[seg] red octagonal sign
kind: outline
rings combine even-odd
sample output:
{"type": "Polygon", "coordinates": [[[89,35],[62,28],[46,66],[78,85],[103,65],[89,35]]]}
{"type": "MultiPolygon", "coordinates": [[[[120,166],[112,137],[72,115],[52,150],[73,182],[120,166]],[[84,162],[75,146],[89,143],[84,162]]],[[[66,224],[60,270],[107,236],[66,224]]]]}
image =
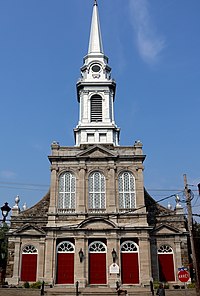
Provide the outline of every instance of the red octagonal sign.
{"type": "Polygon", "coordinates": [[[187,282],[189,280],[190,276],[189,272],[185,270],[180,270],[178,273],[178,279],[182,282],[187,282]]]}

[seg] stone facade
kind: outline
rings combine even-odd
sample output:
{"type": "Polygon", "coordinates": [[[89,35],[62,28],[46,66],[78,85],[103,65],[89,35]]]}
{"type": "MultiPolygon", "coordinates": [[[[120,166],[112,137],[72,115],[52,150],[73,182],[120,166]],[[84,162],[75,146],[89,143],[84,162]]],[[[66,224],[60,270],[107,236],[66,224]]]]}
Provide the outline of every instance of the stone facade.
{"type": "MultiPolygon", "coordinates": [[[[143,162],[145,158],[142,152],[142,146],[141,142],[136,142],[133,147],[119,147],[99,145],[86,145],[79,147],[61,147],[56,143],[52,144],[52,154],[49,158],[51,163],[51,185],[50,192],[37,204],[31,208],[22,212],[17,211],[12,215],[9,243],[8,275],[7,279],[10,284],[20,284],[21,252],[24,246],[30,244],[35,246],[38,252],[37,280],[43,280],[54,285],[56,281],[57,269],[56,263],[57,259],[57,246],[61,241],[72,240],[75,246],[74,282],[78,281],[81,287],[89,286],[89,259],[88,246],[90,241],[105,240],[107,247],[107,286],[115,287],[117,281],[121,283],[121,258],[120,250],[122,242],[132,240],[136,242],[139,247],[139,286],[146,286],[149,282],[150,278],[159,279],[158,255],[157,251],[160,245],[170,245],[174,252],[174,270],[183,265],[187,266],[188,262],[187,245],[187,233],[185,227],[185,219],[182,212],[169,210],[157,204],[143,188],[143,162]],[[76,208],[72,209],[58,209],[59,177],[66,171],[74,172],[77,182],[76,208]],[[106,209],[90,209],[88,205],[88,183],[89,175],[95,171],[100,171],[104,174],[106,181],[106,209]],[[120,208],[119,201],[119,174],[125,171],[131,172],[135,177],[136,201],[135,209],[120,208]],[[120,268],[119,274],[110,274],[109,269],[113,262],[112,253],[113,248],[117,255],[116,263],[120,268]],[[84,257],[81,263],[79,256],[79,250],[83,251],[84,257]]],[[[178,282],[176,277],[174,282],[178,282]]]]}

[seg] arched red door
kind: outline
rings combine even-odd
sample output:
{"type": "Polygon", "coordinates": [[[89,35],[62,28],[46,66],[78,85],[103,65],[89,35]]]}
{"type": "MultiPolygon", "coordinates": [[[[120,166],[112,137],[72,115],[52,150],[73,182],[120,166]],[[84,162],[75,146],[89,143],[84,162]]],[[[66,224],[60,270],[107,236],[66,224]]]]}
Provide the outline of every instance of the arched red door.
{"type": "Polygon", "coordinates": [[[59,284],[74,284],[74,257],[75,247],[71,242],[67,241],[62,241],[57,247],[57,276],[56,283],[59,284]]]}
{"type": "Polygon", "coordinates": [[[21,272],[21,281],[35,282],[36,281],[37,273],[37,260],[38,252],[36,248],[32,245],[25,245],[27,246],[23,247],[22,253],[21,272]]]}
{"type": "Polygon", "coordinates": [[[159,272],[159,280],[163,282],[174,281],[175,281],[174,263],[174,259],[173,250],[170,245],[162,245],[158,250],[158,254],[159,272]]]}
{"type": "Polygon", "coordinates": [[[89,283],[92,284],[105,284],[107,283],[106,268],[106,256],[107,250],[106,246],[103,242],[99,241],[93,241],[89,246],[89,283]]]}
{"type": "Polygon", "coordinates": [[[136,243],[132,241],[125,241],[121,246],[121,268],[122,284],[139,284],[139,271],[138,252],[138,247],[136,243]]]}

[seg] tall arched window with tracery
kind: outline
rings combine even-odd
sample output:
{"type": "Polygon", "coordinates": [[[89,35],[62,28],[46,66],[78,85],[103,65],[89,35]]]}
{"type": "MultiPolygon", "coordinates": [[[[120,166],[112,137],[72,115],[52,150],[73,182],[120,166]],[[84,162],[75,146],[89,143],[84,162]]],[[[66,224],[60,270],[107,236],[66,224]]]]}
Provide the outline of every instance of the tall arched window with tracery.
{"type": "Polygon", "coordinates": [[[63,212],[68,212],[75,211],[75,207],[76,189],[76,179],[74,175],[70,172],[65,172],[61,174],[59,178],[59,184],[58,203],[58,211],[63,212]]]}
{"type": "Polygon", "coordinates": [[[92,211],[100,211],[105,210],[105,177],[101,172],[97,171],[95,171],[89,175],[89,185],[88,183],[89,191],[89,210],[92,211]]]}
{"type": "Polygon", "coordinates": [[[124,209],[128,209],[135,208],[136,206],[136,196],[135,183],[135,179],[132,173],[127,171],[123,171],[119,176],[118,180],[119,198],[119,208],[123,210],[124,209]]]}
{"type": "Polygon", "coordinates": [[[175,281],[174,262],[174,254],[173,250],[171,246],[167,244],[164,244],[160,246],[158,250],[158,254],[159,272],[159,280],[164,282],[171,281],[175,281]],[[167,269],[166,267],[167,265],[167,269]]]}

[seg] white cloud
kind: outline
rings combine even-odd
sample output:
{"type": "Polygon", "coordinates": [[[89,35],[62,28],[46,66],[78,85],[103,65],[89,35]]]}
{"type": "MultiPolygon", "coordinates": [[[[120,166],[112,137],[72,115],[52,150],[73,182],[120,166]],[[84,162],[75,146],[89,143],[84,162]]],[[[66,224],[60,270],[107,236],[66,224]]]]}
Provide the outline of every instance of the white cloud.
{"type": "Polygon", "coordinates": [[[165,46],[165,41],[163,37],[158,34],[154,25],[153,20],[150,13],[148,5],[148,0],[129,0],[130,8],[131,23],[134,29],[136,37],[136,42],[138,49],[140,55],[145,62],[151,63],[155,63],[158,59],[161,52],[165,46]]]}
{"type": "Polygon", "coordinates": [[[0,170],[0,175],[2,178],[9,179],[13,179],[16,175],[16,173],[12,171],[8,170],[2,170],[1,172],[0,170]]]}

